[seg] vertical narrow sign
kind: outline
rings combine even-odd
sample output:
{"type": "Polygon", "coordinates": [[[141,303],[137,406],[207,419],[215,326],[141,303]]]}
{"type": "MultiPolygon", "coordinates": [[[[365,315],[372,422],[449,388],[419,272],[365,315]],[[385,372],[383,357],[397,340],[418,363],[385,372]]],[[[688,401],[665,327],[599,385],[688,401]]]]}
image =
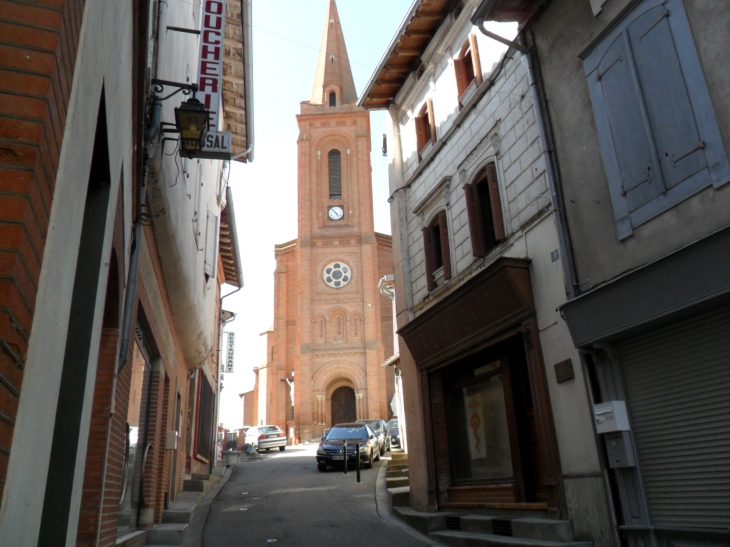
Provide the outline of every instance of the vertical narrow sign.
{"type": "Polygon", "coordinates": [[[235,336],[235,332],[228,332],[227,335],[226,361],[225,372],[229,373],[233,373],[234,363],[234,354],[235,336]]]}
{"type": "Polygon", "coordinates": [[[204,0],[203,5],[201,28],[198,73],[198,84],[199,88],[198,97],[210,113],[209,124],[209,130],[218,130],[219,125],[221,98],[224,49],[224,39],[226,8],[226,0],[204,0]]]}

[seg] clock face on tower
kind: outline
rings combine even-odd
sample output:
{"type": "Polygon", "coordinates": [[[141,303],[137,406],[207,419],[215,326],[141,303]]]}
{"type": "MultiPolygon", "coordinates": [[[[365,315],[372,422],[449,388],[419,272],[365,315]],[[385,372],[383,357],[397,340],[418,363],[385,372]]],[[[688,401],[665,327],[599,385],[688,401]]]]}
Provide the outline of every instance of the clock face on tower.
{"type": "Polygon", "coordinates": [[[338,206],[333,206],[329,208],[328,215],[331,220],[339,220],[343,218],[344,214],[344,212],[342,208],[338,206]]]}
{"type": "Polygon", "coordinates": [[[328,286],[335,288],[341,288],[348,284],[352,276],[352,272],[348,266],[342,262],[333,262],[326,266],[323,271],[323,279],[328,286]]]}

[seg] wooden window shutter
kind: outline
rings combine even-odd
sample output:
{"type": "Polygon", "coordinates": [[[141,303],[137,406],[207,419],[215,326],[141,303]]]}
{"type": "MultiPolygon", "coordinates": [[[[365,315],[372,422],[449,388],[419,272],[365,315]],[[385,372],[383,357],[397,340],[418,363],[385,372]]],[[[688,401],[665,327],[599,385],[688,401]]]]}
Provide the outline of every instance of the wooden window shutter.
{"type": "Polygon", "coordinates": [[[454,67],[457,85],[457,91],[459,98],[463,94],[466,89],[468,85],[466,71],[463,60],[457,58],[454,62],[454,67]]]}
{"type": "Polygon", "coordinates": [[[432,99],[429,98],[427,101],[427,106],[428,124],[429,134],[428,136],[435,145],[437,139],[436,135],[436,131],[435,118],[432,99]]]}
{"type": "Polygon", "coordinates": [[[487,255],[486,240],[484,230],[484,221],[482,217],[477,188],[475,184],[467,184],[464,187],[472,248],[472,254],[476,257],[483,257],[487,255]]]}
{"type": "Polygon", "coordinates": [[[415,118],[415,122],[417,142],[417,150],[420,154],[420,152],[429,140],[427,134],[426,120],[421,116],[415,118]]]}
{"type": "Polygon", "coordinates": [[[444,279],[448,281],[452,276],[448,232],[446,212],[447,211],[443,210],[438,213],[438,221],[440,229],[441,247],[443,267],[444,279]]]}
{"type": "Polygon", "coordinates": [[[433,233],[432,228],[428,227],[422,229],[425,260],[425,269],[427,284],[427,288],[429,292],[435,289],[436,287],[435,281],[433,275],[435,268],[435,247],[433,239],[433,233]]]}
{"type": "Polygon", "coordinates": [[[488,187],[489,187],[490,202],[494,227],[495,241],[501,241],[505,239],[505,234],[502,209],[497,175],[496,162],[490,162],[486,167],[488,187]]]}
{"type": "Polygon", "coordinates": [[[474,34],[469,34],[469,42],[471,51],[471,55],[474,73],[477,85],[481,85],[483,81],[479,52],[477,39],[474,34]]]}
{"type": "Polygon", "coordinates": [[[211,278],[215,278],[217,259],[217,251],[216,247],[218,224],[218,217],[210,211],[208,211],[207,216],[206,235],[205,254],[204,273],[211,278]]]}

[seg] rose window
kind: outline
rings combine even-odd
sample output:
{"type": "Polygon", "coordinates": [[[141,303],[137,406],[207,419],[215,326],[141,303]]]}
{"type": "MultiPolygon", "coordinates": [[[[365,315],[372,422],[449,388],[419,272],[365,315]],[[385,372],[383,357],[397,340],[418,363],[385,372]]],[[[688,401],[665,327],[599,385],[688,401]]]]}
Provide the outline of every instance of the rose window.
{"type": "Polygon", "coordinates": [[[326,284],[334,288],[340,288],[346,285],[350,281],[352,274],[350,268],[345,264],[341,262],[335,262],[326,266],[323,272],[323,278],[326,284]]]}

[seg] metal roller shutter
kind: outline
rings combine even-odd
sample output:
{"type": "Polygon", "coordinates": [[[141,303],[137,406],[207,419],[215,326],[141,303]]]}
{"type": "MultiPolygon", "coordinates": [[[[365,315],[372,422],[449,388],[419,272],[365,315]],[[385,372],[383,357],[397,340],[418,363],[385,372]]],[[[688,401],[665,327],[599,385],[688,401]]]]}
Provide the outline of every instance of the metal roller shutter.
{"type": "Polygon", "coordinates": [[[649,506],[654,524],[711,528],[730,528],[730,309],[724,308],[621,343],[619,347],[635,438],[649,506]]]}

